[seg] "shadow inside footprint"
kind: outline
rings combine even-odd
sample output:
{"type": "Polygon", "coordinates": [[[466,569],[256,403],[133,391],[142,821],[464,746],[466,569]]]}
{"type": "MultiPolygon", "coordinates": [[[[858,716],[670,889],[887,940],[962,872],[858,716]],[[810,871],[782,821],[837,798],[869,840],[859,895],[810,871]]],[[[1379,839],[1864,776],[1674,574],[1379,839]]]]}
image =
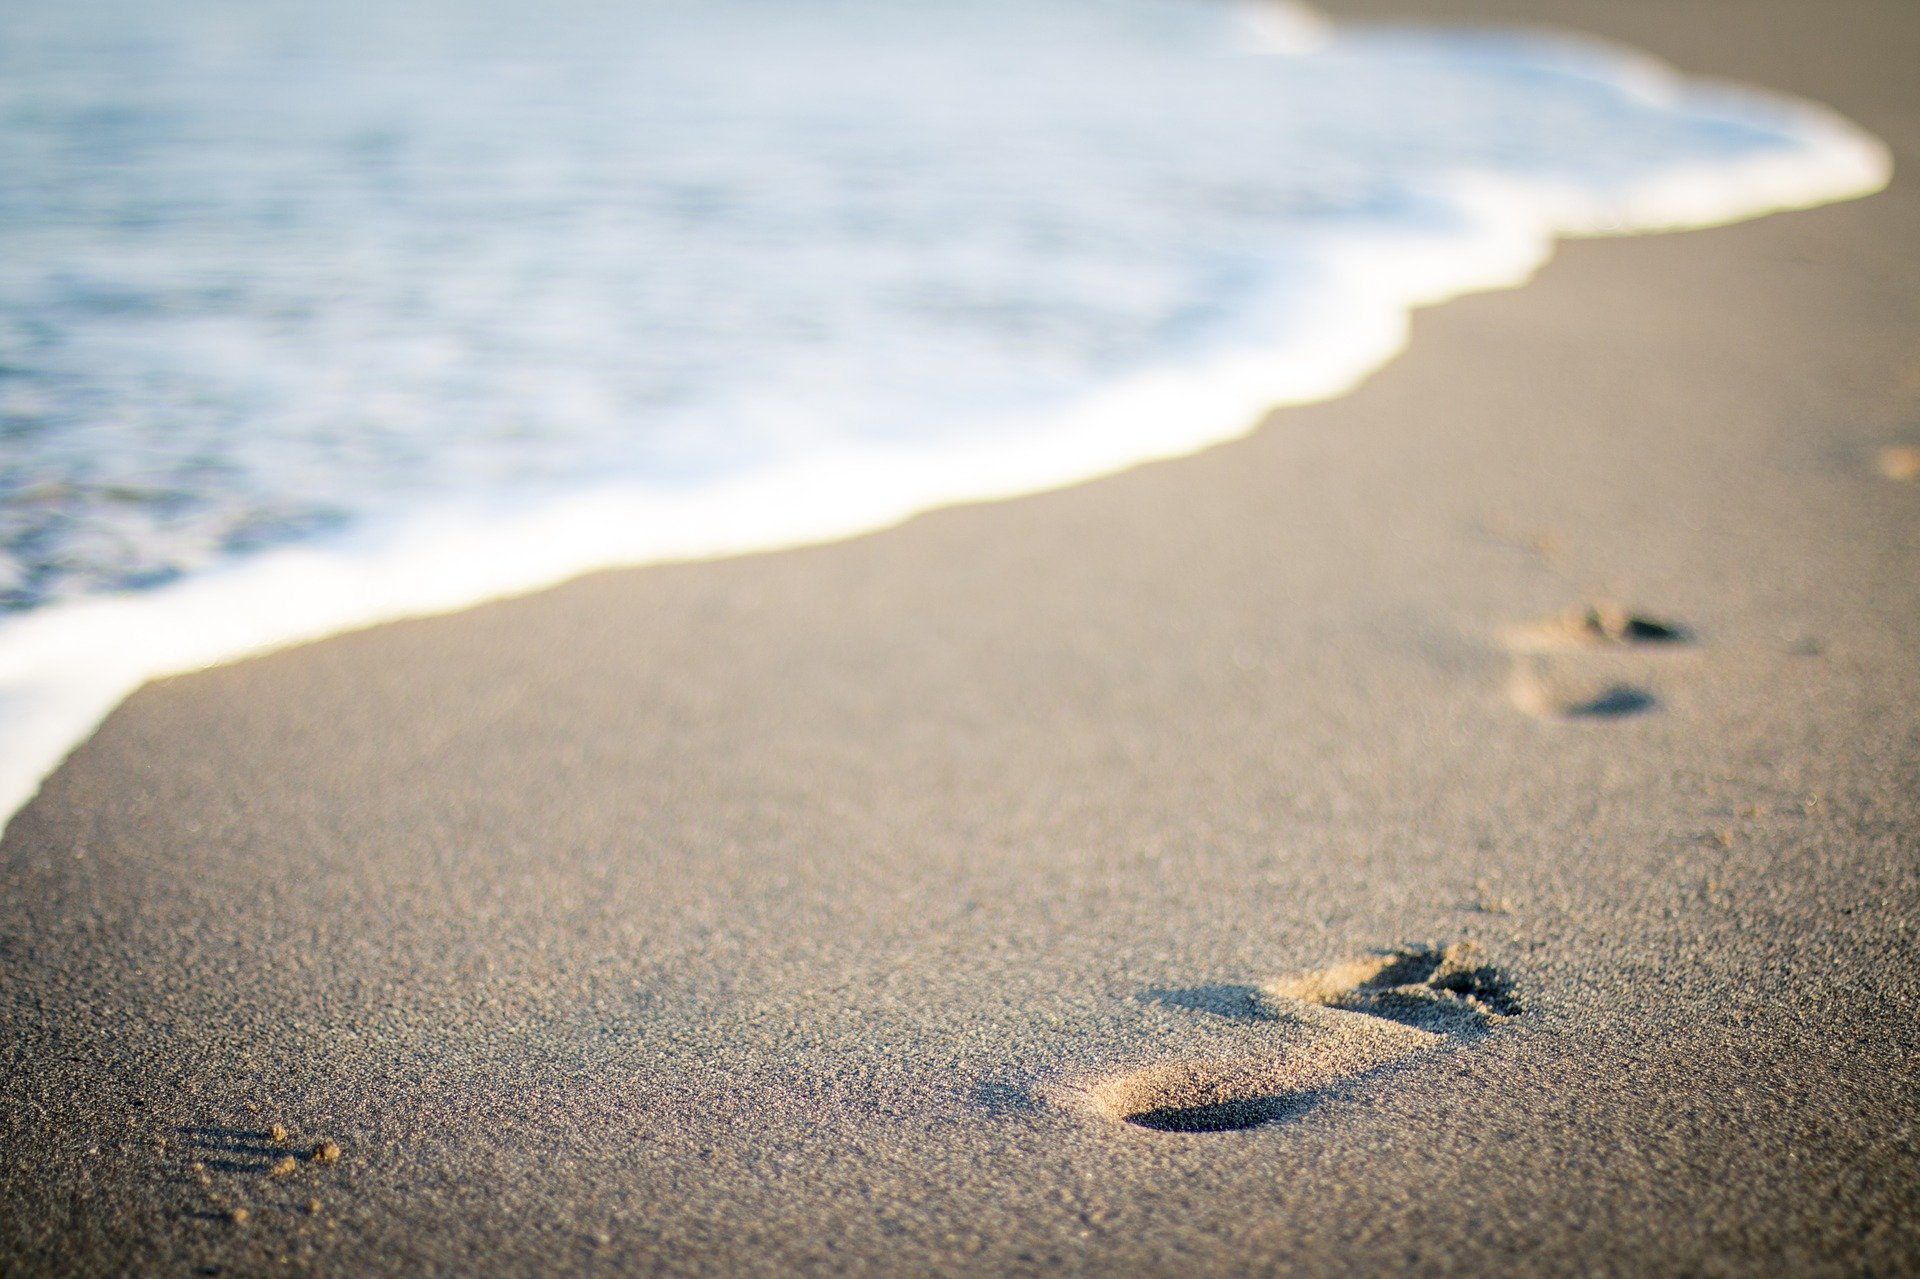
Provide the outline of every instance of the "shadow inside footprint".
{"type": "Polygon", "coordinates": [[[1127,1123],[1157,1131],[1183,1133],[1204,1133],[1243,1130],[1271,1123],[1302,1111],[1312,1104],[1312,1094],[1257,1097],[1193,1106],[1162,1106],[1121,1115],[1127,1123]]]}
{"type": "Polygon", "coordinates": [[[183,1140],[184,1147],[209,1169],[220,1172],[245,1173],[265,1173],[290,1153],[284,1143],[276,1142],[269,1131],[200,1125],[175,1128],[176,1135],[183,1140]]]}
{"type": "Polygon", "coordinates": [[[1656,699],[1648,692],[1628,685],[1614,685],[1589,700],[1573,702],[1558,708],[1558,713],[1569,718],[1617,718],[1649,711],[1657,705],[1656,699]]]}
{"type": "Polygon", "coordinates": [[[1419,1051],[1438,1037],[1403,1027],[1390,1027],[1390,1033],[1357,1047],[1350,1043],[1325,1053],[1326,1046],[1296,1042],[1269,1055],[1243,1052],[1217,1058],[1171,1058],[1108,1075],[1061,1084],[1050,1089],[1051,1100],[1070,1109],[1157,1132],[1191,1134],[1221,1133],[1260,1127],[1297,1116],[1318,1103],[1328,1085],[1419,1051]]]}

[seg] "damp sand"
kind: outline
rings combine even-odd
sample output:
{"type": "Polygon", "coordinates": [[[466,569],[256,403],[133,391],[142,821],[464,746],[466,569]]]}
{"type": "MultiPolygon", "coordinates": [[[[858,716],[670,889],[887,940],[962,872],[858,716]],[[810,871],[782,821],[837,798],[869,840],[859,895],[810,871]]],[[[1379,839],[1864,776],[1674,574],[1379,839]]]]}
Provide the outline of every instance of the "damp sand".
{"type": "MultiPolygon", "coordinates": [[[[1534,285],[1421,314],[1410,351],[1346,400],[1277,414],[1247,441],[1068,491],[946,513],[829,549],[592,577],[537,597],[362,633],[148,687],[119,709],[14,822],[0,851],[7,1072],[0,1084],[0,1252],[10,1273],[312,1268],[327,1272],[1355,1273],[1920,1271],[1920,977],[1913,962],[1920,909],[1920,503],[1878,463],[1920,419],[1920,198],[1902,177],[1877,198],[1705,233],[1568,245],[1534,285]],[[1685,638],[1640,643],[1636,616],[1685,638]]],[[[1427,0],[1415,16],[1555,21],[1623,39],[1682,65],[1826,101],[1913,158],[1920,128],[1908,64],[1920,15],[1898,3],[1661,5],[1427,0]]]]}

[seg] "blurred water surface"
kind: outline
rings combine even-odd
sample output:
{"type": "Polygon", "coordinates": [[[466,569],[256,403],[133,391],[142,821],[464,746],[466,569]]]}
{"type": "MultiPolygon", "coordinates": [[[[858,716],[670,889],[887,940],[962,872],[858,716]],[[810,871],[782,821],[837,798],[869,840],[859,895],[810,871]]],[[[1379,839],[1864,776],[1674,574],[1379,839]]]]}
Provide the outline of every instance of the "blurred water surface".
{"type": "Polygon", "coordinates": [[[1444,248],[1486,234],[1461,180],[1495,176],[1604,201],[1650,179],[1808,149],[1790,118],[1707,110],[1650,91],[1604,58],[1487,33],[1359,31],[1289,55],[1257,51],[1245,10],[1196,0],[276,0],[0,0],[0,604],[19,611],[102,590],[155,586],[240,555],[449,503],[534,504],[615,477],[680,492],[837,450],[901,450],[1023,431],[1133,370],[1172,365],[1236,343],[1283,348],[1338,306],[1328,248],[1359,231],[1444,248]]]}

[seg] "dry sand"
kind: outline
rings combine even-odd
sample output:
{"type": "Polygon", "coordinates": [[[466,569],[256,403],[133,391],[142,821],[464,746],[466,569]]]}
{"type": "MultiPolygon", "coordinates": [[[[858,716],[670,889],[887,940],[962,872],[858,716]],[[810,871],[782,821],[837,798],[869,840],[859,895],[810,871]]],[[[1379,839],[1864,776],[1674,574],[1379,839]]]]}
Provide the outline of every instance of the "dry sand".
{"type": "MultiPolygon", "coordinates": [[[[350,636],[142,690],[50,781],[1,848],[0,1270],[12,1273],[482,1272],[865,1273],[1920,1273],[1920,489],[1883,466],[1884,449],[1920,445],[1920,186],[1901,178],[1881,197],[1711,232],[1571,245],[1533,286],[1424,313],[1411,352],[1348,400],[1278,415],[1249,441],[1050,496],[944,513],[840,547],[597,577],[530,599],[350,636]],[[1601,600],[1686,629],[1687,641],[1652,643],[1610,612],[1530,626],[1601,600]],[[1477,951],[1403,953],[1343,969],[1385,947],[1474,941],[1477,951]]],[[[1905,1],[1347,1],[1334,9],[1549,20],[1623,38],[1688,67],[1814,96],[1861,120],[1920,173],[1920,8],[1905,1]]]]}

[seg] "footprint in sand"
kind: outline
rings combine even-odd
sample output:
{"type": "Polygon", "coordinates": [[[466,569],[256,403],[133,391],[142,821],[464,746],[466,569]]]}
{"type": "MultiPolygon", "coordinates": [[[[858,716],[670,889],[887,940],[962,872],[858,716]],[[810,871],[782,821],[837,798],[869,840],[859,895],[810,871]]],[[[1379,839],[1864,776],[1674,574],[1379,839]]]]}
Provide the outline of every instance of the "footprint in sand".
{"type": "Polygon", "coordinates": [[[1640,615],[1612,603],[1580,606],[1545,620],[1507,630],[1500,638],[1512,660],[1507,693],[1516,707],[1545,720],[1611,720],[1655,709],[1659,701],[1645,686],[1620,679],[1615,667],[1622,656],[1690,645],[1694,637],[1687,629],[1674,623],[1640,615]]]}
{"type": "Polygon", "coordinates": [[[159,1155],[173,1154],[178,1165],[169,1180],[189,1193],[188,1201],[180,1210],[184,1217],[243,1226],[259,1212],[285,1220],[293,1215],[318,1216],[324,1205],[312,1192],[318,1188],[314,1170],[340,1162],[343,1149],[335,1140],[299,1141],[282,1125],[274,1124],[265,1129],[197,1124],[176,1128],[172,1140],[160,1139],[153,1149],[159,1155]]]}
{"type": "Polygon", "coordinates": [[[1129,1070],[1070,1081],[1047,1090],[1049,1099],[1079,1113],[1164,1132],[1201,1133],[1246,1129],[1281,1120],[1308,1108],[1329,1087],[1449,1042],[1477,1038],[1522,1011],[1505,977],[1481,961],[1470,942],[1447,947],[1408,946],[1328,969],[1248,986],[1215,986],[1147,992],[1150,1001],[1197,1014],[1233,1019],[1259,1029],[1260,1049],[1204,1059],[1172,1056],[1129,1070]]]}

